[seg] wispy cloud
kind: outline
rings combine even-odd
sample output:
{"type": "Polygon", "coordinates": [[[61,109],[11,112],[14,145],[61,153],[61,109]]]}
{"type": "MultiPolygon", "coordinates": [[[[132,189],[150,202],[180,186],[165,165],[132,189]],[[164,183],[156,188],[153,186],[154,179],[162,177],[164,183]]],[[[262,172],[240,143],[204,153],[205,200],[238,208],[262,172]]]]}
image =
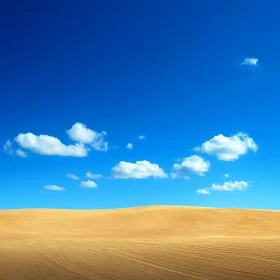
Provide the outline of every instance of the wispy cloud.
{"type": "Polygon", "coordinates": [[[81,187],[92,188],[96,188],[97,186],[97,184],[93,181],[89,180],[87,181],[82,181],[80,184],[81,187]]]}
{"type": "Polygon", "coordinates": [[[139,141],[140,140],[142,140],[146,139],[146,136],[145,135],[142,135],[138,136],[139,141]]]}
{"type": "Polygon", "coordinates": [[[69,179],[75,180],[79,180],[79,177],[74,174],[72,174],[68,173],[67,176],[69,179]]]}
{"type": "Polygon", "coordinates": [[[48,185],[44,186],[45,189],[53,191],[64,191],[65,189],[65,188],[55,185],[48,185]]]}
{"type": "Polygon", "coordinates": [[[19,149],[13,149],[12,146],[12,142],[9,140],[8,139],[5,143],[3,148],[4,152],[5,152],[11,155],[16,155],[22,158],[27,158],[27,155],[23,150],[19,149]]]}
{"type": "Polygon", "coordinates": [[[220,134],[205,142],[199,147],[194,148],[195,151],[199,151],[206,154],[211,155],[215,155],[219,160],[228,161],[233,161],[238,159],[241,155],[245,155],[250,149],[255,152],[259,149],[257,145],[252,138],[251,138],[245,133],[239,133],[229,137],[223,136],[225,135],[220,134]]]}
{"type": "Polygon", "coordinates": [[[91,171],[87,171],[89,172],[86,172],[85,177],[93,179],[99,179],[103,177],[103,175],[99,174],[92,174],[91,171]]]}
{"type": "Polygon", "coordinates": [[[197,190],[197,193],[202,194],[209,194],[211,190],[212,191],[225,191],[229,192],[234,191],[244,191],[246,190],[248,186],[248,182],[244,181],[227,181],[229,182],[225,182],[222,184],[215,184],[213,183],[211,187],[197,190]]]}
{"type": "Polygon", "coordinates": [[[151,163],[146,160],[142,160],[144,161],[136,161],[136,163],[132,163],[123,161],[119,162],[116,166],[112,168],[112,176],[116,179],[145,179],[150,177],[157,178],[167,178],[168,176],[158,164],[151,163]]]}
{"type": "Polygon", "coordinates": [[[241,63],[239,66],[246,66],[254,69],[258,66],[259,60],[258,58],[245,58],[241,63]]]}
{"type": "Polygon", "coordinates": [[[231,176],[229,175],[231,174],[228,173],[224,174],[225,179],[226,178],[229,178],[231,176]]]}

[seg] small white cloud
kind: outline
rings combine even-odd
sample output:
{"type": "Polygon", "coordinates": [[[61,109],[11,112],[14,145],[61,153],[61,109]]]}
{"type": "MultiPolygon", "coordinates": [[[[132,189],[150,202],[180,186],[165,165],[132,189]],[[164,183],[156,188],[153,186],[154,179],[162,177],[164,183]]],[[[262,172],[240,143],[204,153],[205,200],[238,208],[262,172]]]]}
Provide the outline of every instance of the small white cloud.
{"type": "Polygon", "coordinates": [[[212,184],[211,189],[211,190],[216,191],[232,191],[237,190],[242,191],[247,189],[248,185],[248,183],[244,181],[230,181],[225,183],[221,185],[216,184],[212,184]]]}
{"type": "Polygon", "coordinates": [[[198,189],[197,192],[198,194],[202,194],[206,195],[210,194],[210,191],[205,188],[203,189],[198,189]]]}
{"type": "Polygon", "coordinates": [[[3,147],[5,152],[11,155],[15,155],[14,154],[22,158],[27,158],[27,155],[23,150],[19,149],[16,150],[12,148],[12,142],[9,140],[7,140],[3,147]]]}
{"type": "Polygon", "coordinates": [[[229,175],[231,174],[227,173],[223,175],[225,176],[223,177],[229,178],[231,176],[229,175]]]}
{"type": "Polygon", "coordinates": [[[99,179],[103,177],[101,174],[92,174],[91,171],[88,171],[85,175],[85,177],[93,179],[99,179]]]}
{"type": "Polygon", "coordinates": [[[141,135],[139,136],[138,137],[139,140],[143,140],[147,137],[145,135],[141,135]]]}
{"type": "Polygon", "coordinates": [[[257,66],[258,66],[259,59],[257,58],[245,58],[240,65],[241,66],[247,66],[255,68],[257,66]]]}
{"type": "Polygon", "coordinates": [[[227,137],[221,134],[215,136],[211,139],[203,143],[201,147],[196,147],[195,150],[205,153],[209,155],[215,155],[219,160],[228,161],[233,161],[238,159],[241,155],[245,155],[249,150],[256,152],[258,149],[257,145],[252,138],[251,138],[245,133],[239,133],[229,137],[227,137]]]}
{"type": "Polygon", "coordinates": [[[126,147],[128,149],[133,149],[133,144],[132,143],[128,143],[126,147]]]}
{"type": "Polygon", "coordinates": [[[227,181],[229,182],[224,182],[222,185],[216,184],[213,183],[211,187],[197,190],[197,193],[202,194],[209,194],[211,190],[212,191],[228,191],[228,192],[237,190],[238,191],[244,191],[246,190],[248,186],[248,182],[244,181],[227,181]]]}
{"type": "Polygon", "coordinates": [[[180,163],[175,163],[173,166],[173,168],[178,176],[179,177],[185,177],[187,173],[192,173],[196,174],[200,176],[204,176],[207,171],[208,173],[208,171],[210,167],[210,162],[208,161],[206,161],[201,157],[194,155],[189,157],[182,159],[184,160],[180,163]]]}
{"type": "Polygon", "coordinates": [[[16,151],[16,155],[17,155],[22,158],[27,158],[27,154],[22,150],[21,149],[17,149],[16,151]]]}
{"type": "Polygon", "coordinates": [[[55,185],[48,185],[44,186],[45,189],[55,191],[62,191],[66,190],[62,187],[55,185]]]}
{"type": "Polygon", "coordinates": [[[119,179],[132,179],[130,178],[139,179],[145,179],[150,177],[157,178],[167,178],[168,176],[159,166],[159,165],[151,163],[146,160],[142,160],[144,161],[136,161],[136,163],[132,163],[123,161],[119,162],[116,166],[112,168],[112,174],[114,178],[119,179]]]}
{"type": "Polygon", "coordinates": [[[104,142],[104,137],[108,134],[104,131],[103,131],[99,133],[86,127],[84,124],[77,122],[67,131],[68,136],[69,135],[70,139],[76,142],[87,144],[91,145],[95,150],[100,151],[107,151],[108,149],[108,142],[104,142]]]}
{"type": "Polygon", "coordinates": [[[59,139],[51,136],[45,135],[41,135],[37,136],[32,133],[20,133],[14,140],[23,148],[31,151],[38,154],[51,156],[52,155],[64,156],[83,157],[87,156],[87,148],[81,143],[77,143],[74,145],[66,145],[62,143],[59,139]]]}
{"type": "Polygon", "coordinates": [[[89,180],[87,181],[82,181],[80,184],[81,187],[92,188],[96,188],[97,186],[98,185],[94,182],[89,180]]]}
{"type": "Polygon", "coordinates": [[[68,173],[67,176],[69,179],[78,180],[79,180],[79,177],[74,174],[72,174],[68,173]]]}

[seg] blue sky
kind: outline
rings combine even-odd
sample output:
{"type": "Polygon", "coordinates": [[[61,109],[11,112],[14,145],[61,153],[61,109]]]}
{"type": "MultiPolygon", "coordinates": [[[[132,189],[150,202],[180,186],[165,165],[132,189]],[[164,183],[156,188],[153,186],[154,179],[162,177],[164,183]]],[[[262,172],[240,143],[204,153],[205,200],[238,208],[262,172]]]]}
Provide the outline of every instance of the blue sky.
{"type": "Polygon", "coordinates": [[[40,1],[20,2],[16,5],[7,3],[1,8],[0,27],[0,93],[1,145],[0,208],[58,208],[97,209],[152,205],[176,205],[280,209],[279,198],[279,95],[280,89],[278,69],[280,42],[278,35],[280,26],[279,5],[276,1],[226,1],[151,1],[79,1],[49,1],[47,5],[40,1]]]}

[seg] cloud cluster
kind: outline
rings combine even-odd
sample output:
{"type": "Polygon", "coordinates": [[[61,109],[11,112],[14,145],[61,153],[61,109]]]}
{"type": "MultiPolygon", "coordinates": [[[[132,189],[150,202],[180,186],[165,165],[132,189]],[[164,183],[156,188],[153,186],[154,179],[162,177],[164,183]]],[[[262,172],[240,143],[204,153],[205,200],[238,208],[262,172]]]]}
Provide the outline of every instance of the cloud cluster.
{"type": "Polygon", "coordinates": [[[107,134],[104,130],[100,133],[97,132],[88,128],[87,127],[87,126],[81,123],[77,122],[68,130],[67,131],[67,135],[68,133],[70,139],[76,142],[90,145],[94,149],[98,151],[107,151],[108,149],[108,142],[104,142],[104,138],[107,134]]]}
{"type": "Polygon", "coordinates": [[[116,179],[145,179],[150,177],[157,178],[167,178],[168,176],[159,165],[150,162],[146,160],[142,160],[144,161],[136,161],[136,163],[133,163],[122,161],[112,168],[112,176],[116,179]]]}
{"type": "Polygon", "coordinates": [[[93,179],[99,179],[103,177],[101,174],[92,174],[91,171],[87,171],[89,172],[86,172],[85,177],[93,179]]]}
{"type": "Polygon", "coordinates": [[[194,150],[211,155],[215,155],[219,160],[228,161],[233,161],[238,159],[241,155],[245,155],[250,149],[255,152],[259,149],[257,145],[252,138],[251,138],[245,133],[239,133],[232,136],[227,137],[222,134],[215,136],[209,140],[205,142],[200,146],[195,148],[194,150]]]}
{"type": "Polygon", "coordinates": [[[213,183],[211,187],[197,190],[197,193],[202,194],[210,194],[210,191],[227,191],[229,192],[237,190],[238,191],[242,191],[246,190],[248,186],[248,182],[244,181],[227,181],[229,182],[224,182],[222,185],[216,184],[213,183]]]}
{"type": "MultiPolygon", "coordinates": [[[[58,138],[51,136],[42,134],[40,135],[36,135],[30,132],[26,133],[21,133],[17,135],[14,139],[18,145],[22,148],[41,155],[54,156],[63,156],[82,157],[86,157],[91,149],[90,147],[97,151],[108,151],[108,142],[104,142],[104,137],[108,134],[104,131],[99,133],[86,127],[84,124],[77,122],[67,131],[67,133],[70,139],[76,143],[67,145],[62,143],[58,138]]],[[[4,146],[4,151],[12,155],[15,154],[21,157],[27,157],[26,153],[22,150],[19,149],[17,150],[12,149],[12,142],[7,140],[4,146]]]]}

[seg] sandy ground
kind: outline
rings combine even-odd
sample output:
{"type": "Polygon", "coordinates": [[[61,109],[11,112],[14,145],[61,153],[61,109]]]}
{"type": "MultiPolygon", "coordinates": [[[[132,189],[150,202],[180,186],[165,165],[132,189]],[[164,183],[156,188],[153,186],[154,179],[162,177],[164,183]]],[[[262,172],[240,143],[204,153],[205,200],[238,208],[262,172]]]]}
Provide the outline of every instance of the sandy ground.
{"type": "Polygon", "coordinates": [[[280,211],[243,210],[233,209],[221,209],[186,207],[143,207],[129,209],[98,211],[53,210],[22,210],[0,211],[0,280],[29,280],[34,279],[60,280],[119,279],[123,280],[174,279],[203,279],[262,280],[280,279],[280,211]]]}

